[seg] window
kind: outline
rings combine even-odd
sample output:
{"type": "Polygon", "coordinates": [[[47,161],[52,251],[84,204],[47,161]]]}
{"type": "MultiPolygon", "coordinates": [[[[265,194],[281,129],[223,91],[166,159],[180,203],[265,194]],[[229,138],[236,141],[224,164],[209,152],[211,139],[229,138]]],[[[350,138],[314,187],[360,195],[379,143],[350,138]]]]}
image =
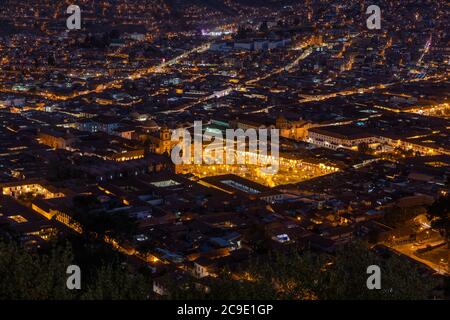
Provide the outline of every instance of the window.
{"type": "Polygon", "coordinates": [[[9,219],[13,220],[17,223],[24,223],[28,221],[28,220],[23,217],[24,216],[18,215],[13,215],[15,216],[10,216],[9,219]]]}
{"type": "Polygon", "coordinates": [[[232,180],[222,180],[221,182],[231,187],[247,193],[252,194],[257,194],[261,192],[248,186],[244,185],[232,180]]]}

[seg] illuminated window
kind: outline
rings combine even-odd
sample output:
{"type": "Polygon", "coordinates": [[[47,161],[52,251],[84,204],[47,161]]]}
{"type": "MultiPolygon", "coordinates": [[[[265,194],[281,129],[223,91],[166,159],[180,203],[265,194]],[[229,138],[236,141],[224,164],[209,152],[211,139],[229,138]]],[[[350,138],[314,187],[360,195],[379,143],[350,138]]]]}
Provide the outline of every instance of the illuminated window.
{"type": "Polygon", "coordinates": [[[247,193],[253,194],[257,194],[261,192],[257,190],[232,180],[222,180],[221,182],[231,187],[247,193]]]}
{"type": "Polygon", "coordinates": [[[43,228],[43,229],[33,232],[28,233],[28,235],[32,235],[37,236],[41,238],[46,241],[50,240],[50,239],[54,238],[57,233],[57,230],[54,228],[43,228]]]}
{"type": "Polygon", "coordinates": [[[28,221],[28,220],[23,217],[24,216],[19,215],[16,215],[8,217],[13,220],[17,223],[24,223],[28,221]]]}

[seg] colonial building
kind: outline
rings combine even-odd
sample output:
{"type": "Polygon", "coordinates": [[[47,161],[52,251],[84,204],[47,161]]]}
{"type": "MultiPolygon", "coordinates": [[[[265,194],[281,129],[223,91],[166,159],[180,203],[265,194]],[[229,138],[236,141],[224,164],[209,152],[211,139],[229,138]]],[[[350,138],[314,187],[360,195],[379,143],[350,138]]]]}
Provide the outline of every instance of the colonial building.
{"type": "Polygon", "coordinates": [[[295,140],[300,141],[305,139],[307,135],[308,131],[313,125],[311,122],[300,119],[288,119],[283,116],[279,116],[276,121],[276,128],[280,130],[280,136],[286,138],[295,140]]]}
{"type": "Polygon", "coordinates": [[[370,134],[353,131],[349,128],[345,128],[339,127],[323,127],[319,128],[313,128],[308,131],[307,142],[323,147],[335,150],[341,148],[356,150],[360,144],[365,143],[370,144],[378,142],[377,138],[370,134]],[[337,128],[339,130],[334,130],[337,128]]]}
{"type": "Polygon", "coordinates": [[[150,145],[149,147],[151,152],[158,154],[161,154],[170,153],[174,144],[175,143],[171,141],[171,136],[169,128],[168,129],[165,125],[160,130],[158,135],[149,135],[149,139],[150,145]]]}

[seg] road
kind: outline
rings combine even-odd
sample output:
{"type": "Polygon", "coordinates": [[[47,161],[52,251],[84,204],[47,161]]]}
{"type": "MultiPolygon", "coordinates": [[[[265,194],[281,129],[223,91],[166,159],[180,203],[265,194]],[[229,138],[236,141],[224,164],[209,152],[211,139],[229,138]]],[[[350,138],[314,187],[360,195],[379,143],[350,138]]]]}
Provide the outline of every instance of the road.
{"type": "Polygon", "coordinates": [[[238,84],[216,92],[210,95],[200,99],[194,102],[173,110],[168,110],[160,113],[168,114],[177,113],[181,113],[188,110],[194,106],[199,105],[197,104],[205,103],[210,100],[226,96],[245,87],[247,85],[252,85],[257,83],[268,78],[286,71],[289,71],[295,67],[303,60],[309,56],[313,52],[313,48],[307,48],[301,55],[287,65],[283,67],[277,69],[263,76],[259,77],[246,81],[244,85],[238,84]]]}
{"type": "Polygon", "coordinates": [[[62,95],[46,92],[36,92],[30,93],[4,88],[0,88],[0,92],[24,94],[36,95],[49,100],[56,101],[65,101],[69,100],[93,93],[101,93],[109,89],[118,88],[120,89],[125,80],[136,80],[153,73],[159,73],[163,72],[165,68],[177,63],[183,59],[194,53],[203,51],[208,49],[212,42],[206,42],[201,45],[183,53],[175,57],[168,61],[164,61],[158,65],[152,66],[138,70],[128,76],[98,85],[95,89],[75,92],[69,95],[62,95]]]}
{"type": "Polygon", "coordinates": [[[333,98],[340,96],[347,96],[357,94],[369,93],[374,91],[378,89],[384,89],[398,84],[405,83],[410,83],[423,81],[434,80],[444,80],[447,78],[439,74],[434,76],[428,76],[424,78],[420,79],[413,79],[387,83],[374,85],[368,87],[364,87],[346,90],[341,91],[328,94],[321,95],[307,96],[305,94],[304,98],[298,101],[300,103],[314,102],[327,100],[333,98]]]}
{"type": "Polygon", "coordinates": [[[425,243],[424,245],[418,246],[417,246],[413,244],[408,244],[393,246],[391,246],[392,249],[413,259],[426,265],[434,270],[440,274],[445,275],[450,275],[448,268],[440,264],[435,263],[431,261],[423,259],[415,255],[416,250],[426,247],[427,244],[431,245],[435,245],[436,243],[430,244],[432,243],[425,243]]]}

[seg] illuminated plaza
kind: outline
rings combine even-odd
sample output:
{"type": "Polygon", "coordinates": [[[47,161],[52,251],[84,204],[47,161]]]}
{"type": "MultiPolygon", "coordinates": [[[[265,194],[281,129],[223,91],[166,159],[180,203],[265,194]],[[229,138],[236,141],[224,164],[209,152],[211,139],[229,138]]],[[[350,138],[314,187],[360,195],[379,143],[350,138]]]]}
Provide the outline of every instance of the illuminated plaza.
{"type": "Polygon", "coordinates": [[[206,177],[223,175],[228,174],[233,174],[263,185],[270,187],[275,187],[281,185],[293,184],[329,174],[339,171],[337,168],[320,163],[318,164],[309,163],[300,159],[290,159],[280,156],[278,172],[272,174],[264,172],[265,166],[261,165],[251,165],[247,160],[246,164],[236,164],[232,165],[226,164],[199,164],[184,164],[176,166],[176,172],[180,174],[191,174],[197,179],[201,179],[206,177]]]}

